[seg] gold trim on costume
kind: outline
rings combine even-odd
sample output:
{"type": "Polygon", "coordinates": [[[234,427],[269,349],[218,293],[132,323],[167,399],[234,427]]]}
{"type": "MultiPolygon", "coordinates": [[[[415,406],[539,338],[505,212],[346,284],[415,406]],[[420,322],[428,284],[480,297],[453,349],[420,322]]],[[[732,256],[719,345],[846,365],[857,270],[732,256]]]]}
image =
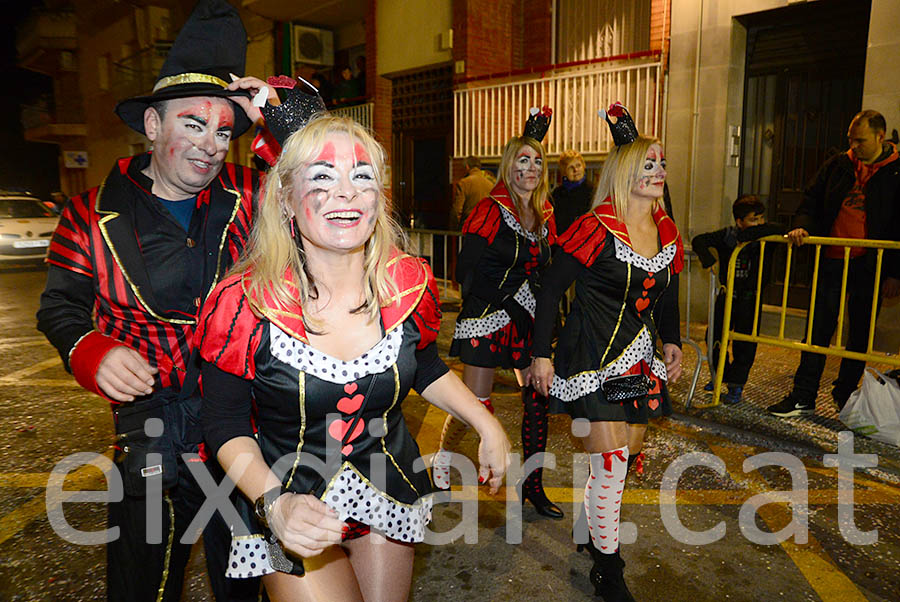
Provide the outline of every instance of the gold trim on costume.
{"type": "Polygon", "coordinates": [[[623,301],[620,307],[620,310],[616,325],[610,338],[606,349],[601,357],[600,362],[600,367],[604,366],[603,362],[612,346],[616,335],[621,324],[623,315],[628,302],[632,265],[626,262],[627,268],[627,274],[626,285],[624,289],[625,293],[623,301]]]}
{"type": "Polygon", "coordinates": [[[227,89],[228,84],[223,80],[217,77],[211,75],[199,73],[183,73],[178,75],[168,76],[161,79],[154,85],[152,92],[154,93],[158,91],[175,85],[199,83],[207,83],[217,85],[227,89]]]}
{"type": "Polygon", "coordinates": [[[158,591],[157,602],[161,602],[164,598],[164,593],[169,571],[169,566],[174,539],[174,530],[175,526],[174,507],[169,495],[165,493],[164,497],[169,509],[169,531],[162,576],[158,591]]]}
{"type": "Polygon", "coordinates": [[[106,223],[121,216],[119,213],[110,212],[98,221],[98,226],[105,241],[112,255],[124,278],[135,296],[147,312],[157,320],[173,324],[188,325],[195,325],[197,320],[186,320],[165,318],[155,313],[149,304],[143,299],[138,286],[134,284],[124,267],[112,242],[108,234],[106,227],[106,223]]]}
{"type": "Polygon", "coordinates": [[[305,372],[298,370],[298,400],[301,422],[298,437],[298,443],[296,451],[296,455],[294,463],[292,467],[291,473],[285,488],[289,491],[296,471],[300,463],[301,451],[304,444],[304,438],[306,422],[305,401],[305,372]]]}
{"type": "Polygon", "coordinates": [[[388,428],[387,415],[397,402],[399,397],[400,386],[398,369],[395,361],[392,367],[394,375],[394,397],[392,403],[382,416],[384,429],[384,433],[381,438],[381,443],[383,451],[393,464],[401,476],[418,497],[420,496],[419,492],[407,477],[391,453],[387,450],[385,442],[388,432],[388,428]]]}
{"type": "Polygon", "coordinates": [[[223,183],[223,189],[227,192],[234,194],[236,198],[235,204],[230,217],[223,229],[216,260],[216,272],[204,299],[208,298],[215,287],[219,279],[221,264],[221,256],[227,237],[228,231],[234,219],[243,199],[241,193],[234,189],[225,188],[223,183]]]}
{"type": "Polygon", "coordinates": [[[425,497],[420,497],[413,503],[409,503],[401,502],[377,487],[358,470],[349,460],[345,460],[337,472],[332,477],[319,499],[324,501],[327,493],[331,490],[336,479],[347,469],[351,470],[363,482],[380,496],[397,505],[408,508],[414,508],[422,506],[425,497]]]}

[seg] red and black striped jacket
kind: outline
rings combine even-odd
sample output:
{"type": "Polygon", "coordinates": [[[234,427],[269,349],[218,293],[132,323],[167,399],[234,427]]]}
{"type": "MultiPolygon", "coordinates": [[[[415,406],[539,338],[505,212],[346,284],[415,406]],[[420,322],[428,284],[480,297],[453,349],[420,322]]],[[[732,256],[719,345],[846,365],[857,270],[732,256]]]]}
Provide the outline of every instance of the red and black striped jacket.
{"type": "Polygon", "coordinates": [[[105,354],[116,345],[125,345],[137,351],[159,370],[157,377],[159,388],[180,387],[191,351],[191,343],[201,303],[245,248],[260,193],[260,174],[248,168],[226,163],[217,178],[198,195],[189,232],[165,221],[168,214],[150,193],[153,182],[141,172],[149,163],[149,153],[119,160],[101,186],[72,198],[62,213],[48,252],[48,279],[37,316],[38,326],[60,353],[64,363],[83,387],[102,395],[95,382],[95,372],[105,354]]]}

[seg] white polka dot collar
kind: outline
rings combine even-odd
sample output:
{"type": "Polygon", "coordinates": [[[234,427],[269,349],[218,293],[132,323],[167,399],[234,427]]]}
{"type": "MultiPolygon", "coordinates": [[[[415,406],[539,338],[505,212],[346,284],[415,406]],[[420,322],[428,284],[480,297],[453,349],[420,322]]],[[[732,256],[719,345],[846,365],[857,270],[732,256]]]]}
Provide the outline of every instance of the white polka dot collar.
{"type": "Polygon", "coordinates": [[[337,384],[346,384],[368,375],[381,373],[388,367],[396,363],[403,340],[403,328],[396,328],[388,333],[368,351],[353,360],[345,361],[332,357],[290,336],[273,323],[270,323],[270,352],[277,359],[301,371],[315,376],[323,380],[337,384]]]}

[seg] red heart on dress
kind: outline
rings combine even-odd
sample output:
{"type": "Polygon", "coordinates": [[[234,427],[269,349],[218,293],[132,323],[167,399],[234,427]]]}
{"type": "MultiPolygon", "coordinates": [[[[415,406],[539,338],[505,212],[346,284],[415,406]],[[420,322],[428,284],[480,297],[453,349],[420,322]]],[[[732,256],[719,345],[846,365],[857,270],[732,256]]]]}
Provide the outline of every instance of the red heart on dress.
{"type": "Polygon", "coordinates": [[[517,351],[513,351],[511,355],[512,355],[513,359],[517,360],[521,357],[521,353],[517,351]]]}
{"type": "Polygon", "coordinates": [[[535,256],[539,255],[540,251],[539,247],[535,246],[531,246],[529,249],[531,254],[535,256]]]}
{"type": "Polygon", "coordinates": [[[652,398],[648,400],[648,405],[650,409],[655,411],[658,407],[659,406],[659,402],[656,398],[652,398]]]}
{"type": "Polygon", "coordinates": [[[635,302],[635,306],[639,314],[641,312],[649,306],[649,299],[645,298],[640,298],[635,302]]]}
{"type": "Polygon", "coordinates": [[[497,351],[497,347],[495,344],[491,343],[490,346],[490,350],[491,352],[495,352],[497,351]]]}
{"type": "Polygon", "coordinates": [[[345,414],[353,414],[359,409],[365,397],[361,394],[357,394],[352,397],[343,397],[337,402],[336,406],[339,411],[345,414]]]}
{"type": "Polygon", "coordinates": [[[470,342],[473,347],[478,347],[479,343],[479,342],[477,339],[473,338],[469,340],[471,341],[470,342]]]}
{"type": "Polygon", "coordinates": [[[644,289],[648,289],[652,288],[655,284],[655,279],[653,278],[645,278],[643,282],[644,289]]]}
{"type": "MultiPolygon", "coordinates": [[[[353,419],[345,420],[336,419],[332,421],[328,428],[329,435],[336,440],[343,441],[345,434],[350,427],[353,419]]],[[[364,431],[364,420],[359,420],[353,430],[347,438],[348,442],[357,438],[364,431]]],[[[352,446],[346,445],[342,449],[342,453],[346,454],[352,451],[352,446]],[[349,451],[344,451],[349,449],[349,451]]]]}
{"type": "Polygon", "coordinates": [[[357,390],[358,386],[356,382],[351,382],[353,383],[348,383],[344,385],[344,391],[349,395],[351,395],[357,390]]]}

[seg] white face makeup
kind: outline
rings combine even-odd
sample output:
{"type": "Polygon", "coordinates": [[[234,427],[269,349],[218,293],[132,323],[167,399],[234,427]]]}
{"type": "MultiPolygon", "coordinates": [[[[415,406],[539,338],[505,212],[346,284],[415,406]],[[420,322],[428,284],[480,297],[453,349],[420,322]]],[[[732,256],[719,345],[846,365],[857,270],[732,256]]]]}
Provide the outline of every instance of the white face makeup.
{"type": "Polygon", "coordinates": [[[666,163],[661,145],[654,143],[649,148],[637,179],[634,183],[631,193],[631,197],[654,200],[662,197],[666,175],[666,163]]]}
{"type": "Polygon", "coordinates": [[[312,246],[325,251],[344,253],[362,248],[374,230],[380,196],[374,168],[363,146],[345,134],[336,133],[327,136],[319,155],[294,175],[294,185],[289,205],[295,214],[297,223],[306,249],[312,246]]]}
{"type": "Polygon", "coordinates": [[[518,152],[507,176],[507,182],[511,190],[516,193],[519,197],[528,198],[537,187],[540,181],[543,167],[543,159],[535,149],[527,145],[523,145],[518,152]]]}

